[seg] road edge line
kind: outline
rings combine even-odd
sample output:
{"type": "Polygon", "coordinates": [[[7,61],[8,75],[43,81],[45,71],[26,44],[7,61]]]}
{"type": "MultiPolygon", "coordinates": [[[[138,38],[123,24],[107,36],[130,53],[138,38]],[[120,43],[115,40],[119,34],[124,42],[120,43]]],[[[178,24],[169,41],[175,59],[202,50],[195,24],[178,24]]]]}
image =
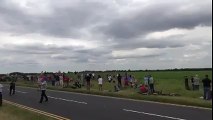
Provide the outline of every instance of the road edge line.
{"type": "MultiPolygon", "coordinates": [[[[117,97],[107,96],[92,94],[81,93],[77,92],[68,91],[56,90],[48,89],[46,90],[52,91],[66,93],[70,93],[82,95],[89,96],[93,96],[106,98],[110,98],[117,99],[126,100],[139,102],[154,103],[156,104],[167,105],[181,107],[190,108],[197,109],[208,110],[212,111],[212,108],[201,107],[195,106],[185,105],[177,104],[167,103],[152,101],[144,100],[140,100],[128,98],[121,98],[117,97]]],[[[36,89],[36,88],[24,86],[17,86],[20,87],[25,88],[36,89]]]]}
{"type": "Polygon", "coordinates": [[[55,115],[54,114],[43,111],[33,108],[22,105],[17,103],[13,102],[3,99],[3,103],[4,101],[6,103],[20,108],[31,111],[32,112],[40,114],[46,116],[59,120],[72,120],[61,116],[55,115]]]}

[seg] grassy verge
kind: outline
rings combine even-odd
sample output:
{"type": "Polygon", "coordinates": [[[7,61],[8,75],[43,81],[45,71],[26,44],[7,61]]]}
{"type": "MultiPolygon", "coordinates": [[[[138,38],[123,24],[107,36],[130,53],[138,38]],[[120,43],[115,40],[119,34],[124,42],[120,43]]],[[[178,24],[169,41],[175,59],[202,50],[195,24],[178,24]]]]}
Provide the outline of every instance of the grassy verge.
{"type": "Polygon", "coordinates": [[[10,105],[6,103],[5,104],[4,102],[2,107],[0,107],[0,119],[3,120],[55,120],[55,119],[44,116],[36,113],[32,112],[19,108],[15,106],[10,105]]]}
{"type": "MultiPolygon", "coordinates": [[[[212,101],[205,101],[199,97],[203,96],[203,93],[202,80],[206,74],[209,75],[209,78],[212,79],[212,71],[210,70],[208,71],[162,71],[134,72],[128,72],[128,75],[132,75],[133,76],[138,80],[138,84],[142,84],[144,82],[143,79],[144,76],[150,74],[154,77],[155,85],[155,90],[160,91],[161,91],[165,94],[175,93],[176,94],[181,95],[179,96],[164,96],[156,95],[158,96],[150,95],[142,95],[136,92],[139,90],[128,87],[127,87],[118,92],[112,92],[113,90],[113,84],[107,82],[107,76],[108,74],[112,75],[116,75],[118,73],[114,72],[97,72],[94,74],[98,75],[102,76],[104,81],[103,86],[104,92],[99,92],[98,90],[98,86],[97,79],[92,80],[92,86],[91,91],[87,91],[85,87],[78,89],[67,88],[53,87],[49,85],[48,89],[66,91],[82,93],[89,94],[93,94],[105,96],[110,96],[124,98],[128,98],[140,100],[154,101],[159,102],[178,104],[203,107],[212,108],[212,101]],[[196,75],[198,75],[200,79],[200,90],[196,91],[188,90],[185,89],[184,75],[185,77],[186,75],[190,77],[196,75]]],[[[17,85],[31,87],[38,87],[35,83],[27,81],[20,80],[15,84],[17,85]]],[[[73,73],[69,73],[68,76],[75,80],[78,76],[73,73]]],[[[189,79],[189,86],[192,90],[192,86],[189,79]]],[[[121,75],[124,76],[125,72],[120,72],[121,75]]],[[[72,84],[74,83],[70,83],[70,85],[72,84]]]]}
{"type": "MultiPolygon", "coordinates": [[[[199,98],[195,98],[192,96],[187,97],[185,96],[169,96],[151,95],[143,95],[138,93],[133,89],[128,89],[117,92],[104,91],[102,92],[98,91],[94,86],[90,91],[88,91],[84,88],[79,89],[65,88],[49,86],[48,89],[53,90],[65,91],[72,92],[88,94],[92,94],[104,96],[108,96],[122,98],[127,98],[139,100],[152,101],[165,103],[169,103],[183,105],[195,106],[208,108],[212,108],[212,101],[204,101],[204,100],[199,98]]],[[[32,87],[36,88],[38,87],[34,84],[24,83],[17,83],[18,86],[32,87]]],[[[108,87],[109,89],[109,86],[108,87]]]]}

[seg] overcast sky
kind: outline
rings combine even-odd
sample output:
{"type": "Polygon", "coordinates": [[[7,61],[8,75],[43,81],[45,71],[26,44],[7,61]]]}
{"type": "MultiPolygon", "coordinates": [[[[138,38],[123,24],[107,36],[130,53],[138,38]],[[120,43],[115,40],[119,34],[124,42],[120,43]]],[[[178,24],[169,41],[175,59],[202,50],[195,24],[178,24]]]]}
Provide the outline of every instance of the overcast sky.
{"type": "Polygon", "coordinates": [[[5,73],[17,71],[22,72],[59,71],[103,70],[136,69],[159,69],[182,68],[212,68],[212,0],[0,0],[0,73],[5,73]]]}

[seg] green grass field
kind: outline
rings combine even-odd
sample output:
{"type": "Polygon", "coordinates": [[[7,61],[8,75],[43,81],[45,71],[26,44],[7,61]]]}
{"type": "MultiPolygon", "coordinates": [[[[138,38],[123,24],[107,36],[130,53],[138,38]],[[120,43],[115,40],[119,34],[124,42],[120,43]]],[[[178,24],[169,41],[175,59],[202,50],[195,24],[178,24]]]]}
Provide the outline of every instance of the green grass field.
{"type": "Polygon", "coordinates": [[[55,120],[55,119],[44,116],[36,113],[25,110],[14,106],[10,105],[6,103],[5,102],[1,108],[0,106],[0,119],[3,120],[55,120]]]}
{"type": "MultiPolygon", "coordinates": [[[[112,72],[105,72],[95,73],[96,75],[100,75],[103,77],[104,81],[103,87],[104,91],[100,92],[99,90],[98,92],[98,87],[97,80],[92,80],[92,86],[90,91],[87,91],[85,87],[78,89],[72,89],[71,87],[65,88],[58,87],[54,87],[49,84],[48,87],[49,89],[67,91],[84,93],[89,94],[96,94],[105,96],[109,96],[127,98],[143,100],[162,102],[169,103],[188,105],[204,107],[212,108],[212,101],[206,101],[200,98],[203,94],[202,80],[205,76],[206,74],[209,75],[209,78],[212,79],[212,71],[157,71],[153,72],[128,72],[128,74],[130,74],[134,76],[139,82],[139,83],[143,83],[143,79],[145,75],[151,74],[154,78],[155,84],[155,88],[157,91],[161,91],[166,94],[173,93],[181,95],[179,96],[172,96],[150,95],[143,95],[138,93],[138,89],[130,88],[131,87],[123,88],[121,91],[117,92],[113,92],[113,84],[107,82],[107,74],[115,75],[118,73],[112,72]],[[200,90],[198,91],[193,91],[185,90],[184,80],[184,76],[190,76],[188,77],[198,75],[200,79],[200,90]]],[[[19,81],[15,84],[22,86],[35,87],[37,87],[36,84],[32,84],[32,82],[26,81],[19,81]]],[[[78,78],[76,74],[71,73],[68,75],[74,79],[78,78]]],[[[123,72],[119,72],[122,76],[126,73],[123,72]]],[[[70,85],[72,84],[74,83],[70,83],[70,85]]]]}
{"type": "MultiPolygon", "coordinates": [[[[212,71],[165,71],[161,72],[160,71],[156,72],[128,72],[128,74],[132,75],[141,83],[143,83],[143,79],[145,75],[150,74],[154,77],[155,82],[155,86],[156,90],[161,91],[163,91],[163,93],[176,93],[181,95],[181,96],[193,98],[198,98],[202,96],[203,95],[203,91],[202,88],[203,88],[202,84],[202,80],[205,76],[206,74],[209,75],[209,78],[212,79],[212,71]],[[200,79],[200,90],[198,91],[190,91],[185,89],[184,80],[184,76],[188,75],[190,80],[191,75],[192,76],[198,75],[200,79]]],[[[112,89],[113,89],[113,86],[108,83],[106,78],[107,74],[115,75],[118,73],[96,73],[96,75],[101,75],[104,79],[106,81],[104,85],[103,84],[103,88],[107,90],[112,89]]],[[[97,89],[98,89],[97,81],[93,81],[93,84],[96,85],[92,88],[97,89]]],[[[129,89],[125,89],[124,91],[130,92],[132,91],[130,87],[129,89]]],[[[70,74],[71,77],[76,79],[76,77],[74,74],[70,74]]],[[[124,75],[124,71],[123,73],[119,73],[123,75],[124,75]]]]}

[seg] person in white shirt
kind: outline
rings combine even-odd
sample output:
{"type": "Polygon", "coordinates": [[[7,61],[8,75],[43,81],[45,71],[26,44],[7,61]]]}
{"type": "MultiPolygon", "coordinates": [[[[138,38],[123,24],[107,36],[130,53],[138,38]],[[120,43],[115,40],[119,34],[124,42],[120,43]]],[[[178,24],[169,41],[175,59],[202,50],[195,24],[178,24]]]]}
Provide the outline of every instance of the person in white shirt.
{"type": "Polygon", "coordinates": [[[99,75],[98,76],[98,81],[99,87],[99,91],[102,91],[103,82],[103,78],[99,75]]]}
{"type": "Polygon", "coordinates": [[[144,79],[144,84],[146,85],[150,84],[148,82],[148,76],[145,76],[144,79]]]}
{"type": "Polygon", "coordinates": [[[43,102],[43,98],[44,96],[46,100],[44,101],[47,102],[48,100],[48,96],[47,98],[46,91],[47,83],[45,79],[42,79],[41,83],[40,87],[41,85],[41,97],[39,102],[42,103],[43,102]]]}
{"type": "Polygon", "coordinates": [[[2,106],[2,90],[3,86],[4,85],[0,84],[0,106],[2,106]]]}
{"type": "Polygon", "coordinates": [[[108,79],[108,80],[110,84],[112,80],[112,76],[110,75],[109,74],[108,79]]]}
{"type": "Polygon", "coordinates": [[[64,80],[63,75],[62,73],[59,77],[60,81],[58,82],[60,82],[60,86],[63,88],[64,87],[63,82],[63,78],[64,80]]]}
{"type": "Polygon", "coordinates": [[[200,80],[198,76],[199,75],[195,75],[194,80],[194,90],[199,90],[200,80]]]}

